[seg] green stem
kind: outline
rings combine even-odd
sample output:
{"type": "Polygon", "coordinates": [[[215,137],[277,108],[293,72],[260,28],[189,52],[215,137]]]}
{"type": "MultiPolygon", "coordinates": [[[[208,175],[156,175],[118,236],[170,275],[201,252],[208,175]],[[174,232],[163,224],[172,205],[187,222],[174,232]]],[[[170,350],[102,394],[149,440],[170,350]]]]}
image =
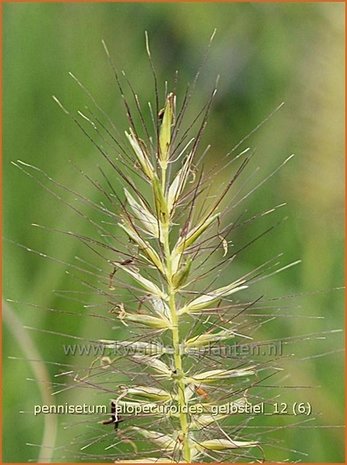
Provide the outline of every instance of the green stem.
{"type": "Polygon", "coordinates": [[[162,165],[162,191],[165,196],[166,182],[166,173],[167,169],[166,165],[164,168],[162,165]]]}
{"type": "Polygon", "coordinates": [[[186,462],[191,463],[191,455],[189,439],[189,426],[187,408],[188,410],[188,404],[185,397],[185,391],[184,374],[182,364],[182,360],[180,347],[181,347],[179,331],[179,318],[177,312],[175,298],[175,289],[172,283],[172,264],[170,247],[169,242],[169,225],[164,225],[163,230],[163,237],[165,258],[166,262],[167,278],[167,291],[169,298],[169,307],[171,316],[172,328],[172,339],[174,354],[174,360],[176,372],[176,381],[178,389],[178,403],[180,424],[182,436],[183,450],[183,457],[186,462]]]}

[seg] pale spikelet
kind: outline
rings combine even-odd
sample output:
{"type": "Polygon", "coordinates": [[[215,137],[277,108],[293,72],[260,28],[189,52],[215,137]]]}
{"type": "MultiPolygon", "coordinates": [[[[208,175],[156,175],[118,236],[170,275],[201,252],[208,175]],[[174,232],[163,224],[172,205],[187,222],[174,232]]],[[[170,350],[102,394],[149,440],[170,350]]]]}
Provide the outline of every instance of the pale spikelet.
{"type": "Polygon", "coordinates": [[[154,170],[152,165],[147,155],[146,147],[144,147],[143,141],[140,141],[136,136],[131,128],[129,128],[130,133],[125,131],[125,135],[126,135],[133,149],[142,170],[145,176],[150,180],[152,180],[154,176],[154,170]]]}

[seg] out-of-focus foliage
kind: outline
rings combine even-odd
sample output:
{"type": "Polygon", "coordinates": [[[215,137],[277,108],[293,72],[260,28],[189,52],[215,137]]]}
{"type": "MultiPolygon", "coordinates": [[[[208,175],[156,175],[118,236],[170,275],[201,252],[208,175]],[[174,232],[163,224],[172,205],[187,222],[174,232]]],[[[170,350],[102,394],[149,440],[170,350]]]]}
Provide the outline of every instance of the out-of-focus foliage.
{"type": "MultiPolygon", "coordinates": [[[[263,283],[262,293],[272,297],[313,291],[290,303],[292,318],[278,318],[277,333],[267,337],[290,336],[343,327],[341,291],[331,290],[342,284],[343,162],[343,27],[344,5],[335,3],[233,4],[13,4],[4,7],[4,224],[5,245],[4,296],[20,302],[12,306],[24,325],[86,336],[98,332],[97,337],[112,337],[112,329],[96,328],[95,321],[81,317],[64,318],[40,309],[54,307],[80,312],[80,303],[59,298],[51,290],[81,288],[62,266],[34,255],[6,240],[11,240],[71,263],[82,246],[76,241],[32,228],[31,223],[45,224],[53,228],[83,232],[84,222],[62,203],[51,197],[32,180],[9,164],[11,160],[21,159],[38,166],[66,185],[90,198],[97,198],[95,190],[81,181],[69,159],[89,173],[95,172],[100,159],[95,149],[53,102],[51,97],[54,93],[70,108],[83,108],[87,98],[67,75],[70,70],[85,83],[122,132],[128,126],[101,43],[105,40],[119,68],[127,71],[129,78],[144,101],[153,96],[153,84],[144,45],[144,31],[148,30],[153,55],[161,83],[173,77],[176,69],[180,69],[180,83],[191,82],[215,27],[217,34],[194,97],[196,110],[204,103],[218,73],[221,78],[205,141],[212,144],[211,152],[215,162],[284,100],[285,106],[249,140],[256,149],[255,166],[261,166],[260,180],[292,152],[297,157],[249,200],[250,211],[254,211],[285,201],[288,220],[267,238],[254,244],[238,262],[238,272],[247,270],[279,252],[284,252],[288,262],[302,257],[302,265],[263,283]],[[326,319],[307,319],[308,314],[326,319]],[[34,303],[38,308],[28,307],[25,302],[34,303]]],[[[10,360],[8,356],[26,357],[5,325],[4,333],[4,461],[21,462],[37,458],[39,448],[26,447],[25,443],[41,444],[43,419],[32,415],[32,404],[42,403],[37,386],[27,362],[10,360]]],[[[334,353],[328,356],[292,363],[289,384],[311,385],[312,389],[296,390],[293,400],[313,402],[314,416],[322,415],[316,424],[334,426],[343,423],[343,371],[341,354],[334,353]]],[[[342,431],[337,428],[293,428],[280,430],[278,454],[268,459],[298,459],[294,449],[304,450],[308,455],[303,461],[343,461],[342,431]]],[[[31,334],[44,360],[65,363],[74,363],[62,354],[62,339],[32,330],[31,334]]],[[[305,354],[335,351],[343,344],[338,334],[330,334],[327,341],[314,340],[305,354]]],[[[76,402],[79,392],[69,391],[60,401],[76,402]]],[[[64,444],[71,436],[71,430],[59,434],[58,445],[64,444]]],[[[49,365],[51,377],[58,371],[54,365],[49,365]]],[[[64,461],[57,450],[56,457],[64,461]]]]}

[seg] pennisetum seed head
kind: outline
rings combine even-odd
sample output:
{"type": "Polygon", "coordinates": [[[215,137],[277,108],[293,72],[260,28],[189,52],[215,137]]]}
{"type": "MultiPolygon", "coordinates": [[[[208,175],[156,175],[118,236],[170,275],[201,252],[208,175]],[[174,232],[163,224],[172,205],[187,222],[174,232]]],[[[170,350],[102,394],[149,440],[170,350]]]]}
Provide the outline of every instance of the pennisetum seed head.
{"type": "MultiPolygon", "coordinates": [[[[239,326],[235,314],[254,303],[242,304],[239,297],[257,277],[263,266],[242,276],[234,276],[233,282],[224,282],[223,273],[238,254],[229,249],[230,238],[235,225],[226,215],[226,209],[230,208],[228,197],[251,156],[246,149],[238,155],[240,161],[231,179],[211,196],[206,195],[221,167],[205,171],[200,159],[202,137],[216,89],[212,90],[209,100],[197,118],[197,130],[188,142],[186,138],[192,127],[182,133],[181,125],[184,120],[189,94],[181,101],[172,90],[165,93],[160,110],[156,76],[146,36],[148,54],[153,70],[158,114],[153,117],[154,134],[147,128],[137,95],[134,101],[142,123],[142,132],[134,122],[135,118],[125,96],[118,72],[112,63],[117,83],[126,109],[130,127],[125,132],[127,144],[120,155],[129,174],[107,155],[99,145],[98,149],[118,173],[124,183],[123,194],[116,194],[120,208],[117,225],[125,234],[120,251],[102,243],[96,244],[112,252],[109,288],[106,294],[119,325],[124,325],[129,336],[125,341],[99,340],[108,348],[127,348],[123,355],[103,360],[102,371],[111,373],[111,418],[101,423],[119,428],[122,421],[121,432],[116,434],[117,442],[127,444],[136,454],[136,460],[173,462],[222,461],[235,457],[261,458],[262,452],[259,441],[238,429],[238,425],[224,426],[233,421],[232,412],[251,410],[250,386],[257,383],[258,373],[268,367],[244,356],[221,358],[212,350],[233,340],[243,341],[251,338],[239,326]],[[117,372],[122,374],[121,385],[117,379],[117,372]],[[175,100],[182,102],[179,108],[175,100]]],[[[97,367],[96,372],[78,381],[87,383],[90,378],[99,375],[97,367]]],[[[127,460],[135,461],[129,451],[127,460]]],[[[122,458],[115,456],[115,460],[128,461],[122,458]]]]}
{"type": "MultiPolygon", "coordinates": [[[[261,294],[251,295],[253,285],[299,262],[280,265],[278,254],[273,257],[268,241],[269,259],[255,268],[240,273],[234,265],[241,253],[272,230],[272,226],[253,236],[247,226],[277,211],[284,204],[247,216],[236,216],[237,207],[259,188],[293,157],[288,157],[276,170],[246,192],[240,180],[255,152],[251,148],[237,145],[222,162],[203,162],[210,146],[204,147],[202,142],[216,90],[214,86],[200,112],[190,120],[186,114],[200,71],[186,92],[179,93],[176,83],[161,96],[146,34],[146,48],[152,69],[155,87],[155,109],[150,104],[147,112],[124,72],[119,73],[105,44],[104,48],[111,65],[128,120],[128,127],[116,134],[92,112],[73,114],[54,96],[56,102],[89,139],[109,167],[108,173],[100,170],[104,185],[81,173],[101,193],[102,201],[92,204],[103,220],[86,219],[95,228],[95,235],[81,235],[68,231],[64,233],[83,242],[94,255],[93,271],[97,279],[97,286],[83,281],[85,286],[100,297],[102,303],[96,317],[107,318],[115,334],[115,338],[95,337],[88,342],[96,347],[90,365],[63,373],[69,378],[68,388],[89,388],[107,407],[107,411],[85,423],[92,433],[81,449],[82,460],[100,461],[100,456],[92,453],[94,445],[105,444],[103,462],[142,462],[167,463],[263,461],[266,446],[261,430],[250,427],[258,414],[273,413],[273,395],[261,391],[263,382],[281,373],[280,346],[272,354],[266,346],[279,342],[256,339],[265,319],[250,315],[270,307],[261,294]],[[234,234],[240,229],[246,231],[244,243],[238,248],[234,243],[234,234]],[[126,85],[133,102],[126,95],[126,85]]],[[[19,162],[18,166],[30,175],[33,167],[19,162]]],[[[66,205],[80,215],[80,210],[72,203],[66,205]]],[[[75,76],[71,75],[81,88],[89,92],[75,76]]],[[[60,186],[48,177],[56,188],[60,186]]]]}

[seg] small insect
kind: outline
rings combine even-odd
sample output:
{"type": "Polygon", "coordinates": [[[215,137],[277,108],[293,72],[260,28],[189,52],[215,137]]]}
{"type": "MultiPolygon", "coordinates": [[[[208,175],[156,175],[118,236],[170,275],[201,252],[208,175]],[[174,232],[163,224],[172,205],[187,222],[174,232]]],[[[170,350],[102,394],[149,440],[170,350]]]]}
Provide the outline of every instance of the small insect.
{"type": "Polygon", "coordinates": [[[208,393],[200,386],[195,386],[195,388],[194,389],[196,394],[201,397],[205,399],[208,398],[208,393]]]}
{"type": "Polygon", "coordinates": [[[125,266],[130,264],[134,263],[134,259],[132,258],[130,258],[125,260],[121,262],[120,263],[120,264],[125,266]]]}
{"type": "Polygon", "coordinates": [[[118,430],[119,424],[125,420],[123,419],[118,415],[116,407],[116,403],[113,401],[111,401],[111,415],[110,419],[102,421],[102,424],[105,425],[114,424],[114,429],[117,430],[118,430]]]}
{"type": "MultiPolygon", "coordinates": [[[[115,290],[115,288],[113,285],[113,279],[118,269],[117,267],[114,267],[113,271],[109,274],[109,289],[111,290],[115,290]]],[[[126,266],[134,263],[134,259],[132,257],[121,262],[120,261],[120,265],[126,266]]]]}

